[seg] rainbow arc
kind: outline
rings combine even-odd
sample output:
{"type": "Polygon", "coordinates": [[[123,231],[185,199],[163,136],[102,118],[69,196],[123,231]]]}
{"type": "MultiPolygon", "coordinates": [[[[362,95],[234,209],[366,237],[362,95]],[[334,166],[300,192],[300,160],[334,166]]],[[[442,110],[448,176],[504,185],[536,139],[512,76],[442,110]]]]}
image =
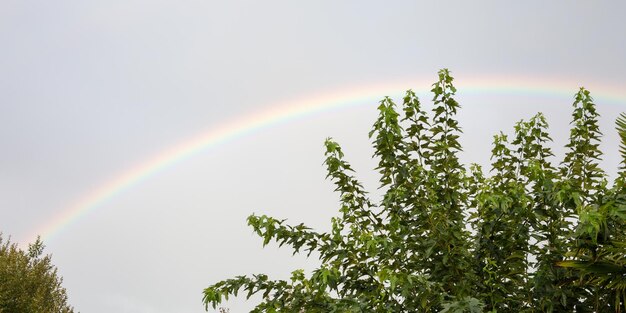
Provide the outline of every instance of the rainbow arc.
{"type": "MultiPolygon", "coordinates": [[[[74,203],[51,218],[48,222],[32,231],[32,237],[39,235],[46,241],[66,226],[77,221],[90,211],[102,206],[106,202],[164,170],[188,159],[200,153],[217,147],[222,144],[275,125],[333,110],[366,105],[376,105],[385,96],[399,96],[412,86],[425,87],[421,89],[413,89],[424,103],[430,100],[429,88],[433,82],[406,80],[387,84],[380,84],[335,90],[316,95],[309,95],[293,100],[271,105],[258,111],[223,123],[167,149],[124,171],[83,196],[74,203]]],[[[544,96],[555,96],[571,99],[578,90],[575,84],[560,80],[541,80],[526,78],[481,77],[467,81],[456,81],[458,96],[464,93],[475,94],[518,94],[544,96]]],[[[599,88],[595,85],[590,89],[597,103],[607,103],[626,106],[626,90],[605,84],[599,88]]]]}

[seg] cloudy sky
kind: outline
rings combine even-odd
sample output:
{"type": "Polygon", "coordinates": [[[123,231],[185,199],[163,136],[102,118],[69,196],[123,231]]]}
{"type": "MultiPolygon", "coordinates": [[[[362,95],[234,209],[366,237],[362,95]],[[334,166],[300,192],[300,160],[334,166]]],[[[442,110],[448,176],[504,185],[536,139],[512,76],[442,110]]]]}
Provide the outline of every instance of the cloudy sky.
{"type": "MultiPolygon", "coordinates": [[[[491,138],[498,130],[510,131],[514,122],[540,111],[548,115],[556,148],[564,144],[573,94],[583,85],[592,91],[602,115],[606,170],[613,172],[617,163],[617,142],[612,121],[626,106],[626,26],[624,2],[554,1],[527,1],[504,4],[500,1],[207,1],[116,0],[102,1],[66,0],[52,1],[0,0],[0,231],[23,245],[41,233],[69,293],[69,301],[82,312],[204,312],[201,290],[213,282],[240,274],[263,273],[285,279],[294,268],[310,268],[317,263],[273,245],[261,249],[261,242],[244,223],[249,213],[266,214],[325,230],[338,207],[332,184],[324,179],[322,142],[330,136],[339,141],[366,186],[376,195],[376,177],[367,133],[374,118],[377,99],[413,88],[429,108],[428,86],[444,66],[453,72],[463,108],[458,118],[464,130],[465,161],[487,164],[491,138]],[[206,144],[173,161],[182,146],[237,124],[247,131],[237,136],[227,132],[219,144],[206,144]],[[271,120],[313,98],[312,107],[330,107],[276,123],[271,120]],[[269,117],[263,127],[251,128],[249,121],[259,121],[261,116],[269,117]],[[147,166],[158,157],[165,158],[158,169],[147,166]]],[[[237,298],[226,304],[233,313],[249,310],[252,303],[237,298]]]]}

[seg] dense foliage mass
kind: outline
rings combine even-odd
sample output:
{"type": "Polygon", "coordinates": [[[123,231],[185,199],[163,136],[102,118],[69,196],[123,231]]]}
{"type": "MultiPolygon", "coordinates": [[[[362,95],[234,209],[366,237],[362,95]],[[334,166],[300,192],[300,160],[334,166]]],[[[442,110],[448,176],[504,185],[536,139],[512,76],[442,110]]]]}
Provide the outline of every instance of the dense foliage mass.
{"type": "MultiPolygon", "coordinates": [[[[455,118],[459,105],[454,98],[456,90],[448,70],[443,69],[432,89],[434,106],[429,116],[413,91],[407,91],[400,111],[390,98],[380,101],[379,114],[371,132],[384,197],[375,204],[353,175],[340,146],[330,139],[325,142],[327,175],[335,184],[341,200],[339,217],[333,218],[330,233],[316,232],[302,224],[293,227],[273,217],[251,215],[247,221],[267,244],[271,241],[291,245],[295,253],[316,251],[322,264],[309,275],[301,270],[293,271],[290,281],[270,280],[266,275],[240,276],[213,284],[204,290],[204,304],[214,308],[231,295],[262,293],[262,299],[253,312],[620,312],[626,309],[626,201],[624,160],[614,183],[609,185],[605,172],[599,167],[601,134],[595,105],[588,91],[582,88],[575,94],[570,135],[564,159],[554,165],[546,121],[542,113],[516,123],[512,137],[501,133],[494,136],[491,169],[487,176],[479,165],[463,166],[459,161],[461,129],[455,118]]],[[[626,116],[618,118],[618,128],[622,141],[622,156],[626,156],[626,116]]]]}
{"type": "Polygon", "coordinates": [[[74,312],[73,308],[68,304],[66,290],[61,286],[62,278],[57,275],[57,269],[53,266],[49,255],[42,256],[44,247],[40,239],[29,245],[28,251],[23,251],[15,244],[3,239],[0,233],[0,312],[12,313],[23,312],[54,313],[70,313],[74,312]]]}

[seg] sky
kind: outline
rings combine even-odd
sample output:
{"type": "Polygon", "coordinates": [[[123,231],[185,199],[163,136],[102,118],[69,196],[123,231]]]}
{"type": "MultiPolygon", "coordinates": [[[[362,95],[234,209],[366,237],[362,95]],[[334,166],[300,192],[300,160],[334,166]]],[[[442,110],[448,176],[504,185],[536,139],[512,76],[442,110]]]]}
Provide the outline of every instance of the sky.
{"type": "MultiPolygon", "coordinates": [[[[449,68],[455,78],[461,110],[458,117],[464,132],[462,161],[488,165],[491,137],[500,130],[510,134],[514,123],[542,111],[547,117],[558,156],[566,141],[573,97],[581,85],[591,90],[602,116],[604,167],[614,174],[619,159],[613,121],[626,107],[626,21],[622,16],[626,6],[622,1],[428,1],[163,1],[159,0],[55,1],[0,0],[0,232],[24,246],[40,234],[69,294],[69,302],[80,312],[203,312],[202,289],[215,282],[241,274],[266,273],[277,279],[287,278],[292,270],[314,268],[316,261],[271,244],[263,249],[262,242],[246,225],[245,218],[252,213],[265,214],[325,231],[338,210],[338,199],[323,167],[323,139],[331,137],[338,141],[367,189],[376,197],[377,179],[368,132],[376,116],[377,101],[388,95],[399,101],[404,90],[414,88],[426,108],[431,108],[429,89],[439,69],[449,68]]],[[[255,303],[238,297],[225,304],[233,313],[248,311],[255,303]]]]}

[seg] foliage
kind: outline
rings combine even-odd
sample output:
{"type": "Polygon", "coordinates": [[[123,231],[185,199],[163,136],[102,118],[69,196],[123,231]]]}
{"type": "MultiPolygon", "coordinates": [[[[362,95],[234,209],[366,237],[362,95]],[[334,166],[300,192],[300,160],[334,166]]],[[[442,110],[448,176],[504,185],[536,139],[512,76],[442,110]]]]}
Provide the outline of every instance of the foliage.
{"type": "Polygon", "coordinates": [[[42,255],[44,246],[39,238],[28,247],[28,251],[23,251],[14,243],[10,243],[10,240],[4,240],[0,233],[0,312],[12,313],[19,312],[64,313],[74,312],[72,307],[68,304],[66,290],[61,286],[62,278],[57,275],[57,269],[53,266],[49,255],[42,255]]]}
{"type": "Polygon", "coordinates": [[[626,155],[626,115],[617,120],[624,159],[616,182],[610,188],[605,173],[600,167],[598,114],[589,92],[582,87],[574,97],[570,137],[563,162],[554,165],[545,116],[540,113],[526,121],[517,122],[511,137],[501,133],[494,137],[490,172],[487,176],[478,165],[462,166],[459,161],[461,127],[455,118],[459,105],[454,97],[456,92],[449,70],[443,69],[432,89],[434,106],[429,116],[412,90],[407,91],[400,111],[391,99],[385,97],[378,106],[379,114],[369,135],[373,143],[383,198],[378,202],[372,201],[354,176],[339,144],[330,139],[325,142],[328,177],[333,181],[340,196],[339,216],[332,219],[332,230],[327,233],[319,233],[303,225],[292,226],[272,217],[251,215],[247,222],[267,245],[271,240],[292,246],[294,253],[318,253],[321,265],[308,276],[301,270],[294,271],[289,281],[269,279],[266,275],[240,276],[213,284],[204,290],[204,307],[215,307],[232,295],[262,293],[262,299],[253,312],[620,312],[626,305],[626,194],[624,190],[626,155]]]}

